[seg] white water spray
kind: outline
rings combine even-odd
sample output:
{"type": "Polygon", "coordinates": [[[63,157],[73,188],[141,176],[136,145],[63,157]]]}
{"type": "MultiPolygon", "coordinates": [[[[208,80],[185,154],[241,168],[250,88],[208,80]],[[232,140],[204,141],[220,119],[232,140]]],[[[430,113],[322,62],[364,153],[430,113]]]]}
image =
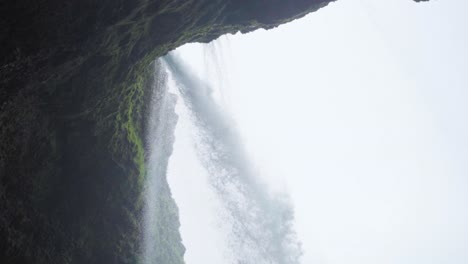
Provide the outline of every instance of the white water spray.
{"type": "Polygon", "coordinates": [[[226,91],[230,89],[230,81],[229,79],[230,75],[228,74],[230,70],[227,66],[227,64],[223,63],[227,59],[225,58],[226,54],[222,51],[230,50],[228,46],[230,42],[226,36],[221,36],[218,40],[210,42],[202,46],[203,50],[203,58],[204,62],[205,76],[213,80],[217,89],[213,93],[219,93],[219,98],[222,103],[226,105],[226,91]]]}
{"type": "Polygon", "coordinates": [[[229,224],[230,234],[230,241],[228,242],[236,263],[251,264],[249,263],[290,264],[299,263],[301,252],[300,244],[292,227],[293,217],[293,210],[286,195],[273,195],[268,191],[268,187],[261,182],[254,171],[233,121],[214,100],[212,88],[194,75],[190,68],[185,65],[182,60],[171,53],[164,58],[165,64],[172,75],[186,106],[189,110],[198,133],[198,141],[197,150],[200,161],[209,174],[211,186],[216,193],[226,213],[225,218],[229,224]]]}
{"type": "Polygon", "coordinates": [[[169,93],[167,85],[167,74],[166,69],[162,68],[160,62],[155,62],[155,75],[151,98],[146,142],[148,143],[147,174],[145,185],[145,194],[144,199],[145,205],[143,215],[143,234],[141,263],[146,264],[161,264],[162,251],[167,251],[167,248],[161,248],[160,239],[161,231],[157,228],[165,223],[162,223],[160,209],[163,202],[159,199],[165,195],[160,195],[162,191],[167,191],[168,186],[165,180],[167,171],[167,166],[169,157],[172,151],[172,144],[174,140],[173,130],[177,121],[177,116],[174,112],[174,110],[177,99],[174,94],[169,93]]]}

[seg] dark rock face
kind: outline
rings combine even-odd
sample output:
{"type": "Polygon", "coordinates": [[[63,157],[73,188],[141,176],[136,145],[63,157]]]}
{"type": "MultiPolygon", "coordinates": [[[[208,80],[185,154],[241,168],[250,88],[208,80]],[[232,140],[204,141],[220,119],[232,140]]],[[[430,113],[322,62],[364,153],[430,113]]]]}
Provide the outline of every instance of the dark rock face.
{"type": "MultiPolygon", "coordinates": [[[[0,238],[0,263],[138,263],[142,183],[145,176],[145,154],[143,134],[152,74],[150,64],[154,59],[187,42],[207,42],[225,33],[246,32],[262,27],[271,28],[321,8],[333,0],[239,0],[233,1],[211,0],[40,0],[36,1],[17,0],[0,2],[0,238]]],[[[178,223],[161,235],[169,238],[177,233],[178,223]]],[[[171,220],[178,213],[171,209],[171,220]]],[[[168,255],[175,254],[171,248],[167,248],[168,255]]],[[[166,200],[172,201],[168,190],[166,200]]],[[[174,247],[181,248],[180,239],[174,247]]],[[[181,255],[176,261],[166,263],[180,263],[181,255]]]]}

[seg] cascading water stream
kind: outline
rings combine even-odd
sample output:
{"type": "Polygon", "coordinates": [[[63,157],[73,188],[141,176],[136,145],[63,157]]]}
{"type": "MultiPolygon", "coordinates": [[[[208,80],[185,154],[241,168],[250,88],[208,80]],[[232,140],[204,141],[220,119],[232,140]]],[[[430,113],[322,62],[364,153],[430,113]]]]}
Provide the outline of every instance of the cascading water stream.
{"type": "Polygon", "coordinates": [[[292,226],[293,218],[293,210],[286,196],[272,194],[266,185],[262,183],[254,171],[233,120],[216,102],[213,97],[213,89],[194,74],[192,70],[177,56],[172,53],[163,58],[163,63],[172,76],[188,111],[197,130],[198,140],[197,148],[198,158],[208,173],[211,187],[215,192],[225,212],[225,221],[229,226],[229,246],[235,259],[233,263],[257,263],[290,264],[298,263],[301,255],[301,247],[292,226]]]}
{"type": "Polygon", "coordinates": [[[150,106],[150,112],[147,129],[147,137],[146,142],[148,142],[147,173],[145,185],[145,203],[143,215],[143,237],[141,253],[141,264],[159,264],[161,261],[161,251],[159,243],[160,231],[158,228],[160,220],[160,210],[162,202],[160,200],[161,195],[159,195],[163,188],[167,188],[167,183],[165,183],[165,179],[167,172],[167,163],[172,151],[172,144],[174,140],[174,128],[178,118],[174,111],[175,106],[177,99],[174,94],[169,93],[167,83],[167,74],[166,69],[161,67],[161,63],[158,61],[155,62],[154,82],[150,106]]]}

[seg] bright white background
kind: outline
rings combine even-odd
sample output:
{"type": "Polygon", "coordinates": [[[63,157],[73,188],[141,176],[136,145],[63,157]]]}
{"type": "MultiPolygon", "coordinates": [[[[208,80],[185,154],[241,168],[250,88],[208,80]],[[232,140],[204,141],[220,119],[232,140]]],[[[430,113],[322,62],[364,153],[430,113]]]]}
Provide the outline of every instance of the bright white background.
{"type": "MultiPolygon", "coordinates": [[[[252,156],[262,175],[273,188],[287,191],[291,196],[296,210],[296,230],[303,244],[304,254],[302,263],[331,264],[437,264],[468,264],[468,3],[464,0],[434,0],[428,3],[416,4],[409,0],[341,0],[302,19],[269,31],[260,30],[250,34],[230,36],[204,49],[201,45],[188,45],[177,51],[202,75],[210,75],[214,84],[229,80],[221,92],[224,103],[235,117],[252,156]]],[[[216,198],[209,190],[206,176],[196,159],[191,140],[190,126],[183,108],[179,106],[180,121],[174,153],[169,169],[169,179],[174,196],[180,208],[183,240],[187,248],[186,259],[187,264],[212,264],[229,263],[224,253],[223,235],[216,214],[216,198]]]]}

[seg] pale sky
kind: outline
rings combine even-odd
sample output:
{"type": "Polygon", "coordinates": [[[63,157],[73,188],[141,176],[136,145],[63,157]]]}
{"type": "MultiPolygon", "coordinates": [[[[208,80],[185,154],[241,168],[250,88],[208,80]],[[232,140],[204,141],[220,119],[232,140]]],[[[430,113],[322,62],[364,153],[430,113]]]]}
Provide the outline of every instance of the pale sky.
{"type": "MultiPolygon", "coordinates": [[[[223,82],[221,101],[234,117],[260,174],[273,188],[288,192],[292,199],[296,214],[296,229],[303,245],[304,255],[301,263],[332,264],[463,264],[468,263],[468,103],[468,0],[434,0],[428,3],[416,4],[408,0],[341,0],[315,13],[273,30],[225,37],[208,47],[198,44],[187,45],[177,51],[201,76],[216,85],[223,82]]],[[[176,134],[175,150],[169,165],[169,182],[180,209],[182,239],[187,249],[186,264],[213,264],[228,263],[223,240],[222,223],[216,216],[217,200],[209,190],[206,176],[193,151],[192,127],[181,104],[177,110],[181,116],[176,134]]]]}

